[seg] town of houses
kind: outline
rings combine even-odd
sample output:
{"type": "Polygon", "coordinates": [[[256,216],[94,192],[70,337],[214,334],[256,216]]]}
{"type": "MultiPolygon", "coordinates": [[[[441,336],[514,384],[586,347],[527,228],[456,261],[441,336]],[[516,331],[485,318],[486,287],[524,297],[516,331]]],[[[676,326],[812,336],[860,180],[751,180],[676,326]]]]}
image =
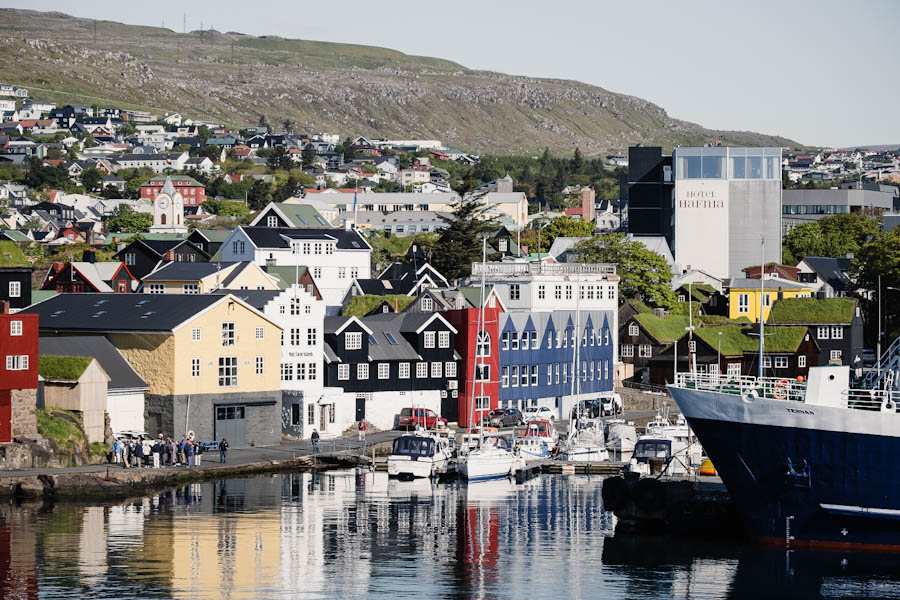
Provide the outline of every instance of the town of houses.
{"type": "Polygon", "coordinates": [[[440,232],[460,196],[451,190],[449,173],[433,164],[449,160],[476,164],[480,157],[445,147],[439,140],[352,139],[346,157],[338,135],[277,133],[262,125],[235,129],[170,115],[31,100],[24,89],[0,85],[0,166],[51,166],[75,184],[91,168],[103,174],[99,188],[81,193],[33,189],[21,182],[0,182],[0,355],[0,443],[31,432],[35,407],[52,404],[80,412],[90,441],[104,441],[109,430],[175,433],[189,427],[201,439],[229,438],[233,447],[267,445],[286,439],[338,436],[363,418],[377,429],[392,429],[403,407],[428,407],[461,426],[494,407],[545,406],[564,419],[578,397],[598,397],[627,382],[650,387],[672,381],[675,368],[743,375],[757,370],[753,325],[764,319],[772,336],[762,366],[783,377],[803,376],[810,366],[839,363],[862,368],[862,319],[858,300],[852,299],[848,260],[806,256],[798,265],[752,266],[748,251],[725,239],[725,256],[709,257],[708,247],[686,247],[689,230],[679,236],[646,211],[667,209],[639,203],[648,188],[679,197],[678,186],[706,178],[738,180],[778,191],[776,236],[805,221],[866,208],[887,219],[900,208],[896,186],[867,183],[836,190],[781,190],[782,168],[791,180],[813,180],[852,166],[878,180],[898,175],[897,154],[833,151],[809,156],[784,156],[779,149],[678,149],[672,158],[646,147],[607,157],[612,166],[626,169],[620,202],[598,201],[591,189],[569,189],[578,203],[566,213],[592,223],[597,231],[623,231],[663,257],[672,268],[679,310],[651,309],[638,299],[621,298],[616,265],[575,262],[575,238],[557,238],[548,253],[529,253],[518,236],[536,217],[508,174],[472,192],[494,224],[490,262],[472,264],[472,277],[452,282],[432,265],[412,235],[440,232]],[[226,158],[264,166],[276,150],[317,183],[256,210],[244,224],[225,225],[203,206],[211,199],[199,177],[241,181],[220,167],[226,158]],[[375,230],[410,239],[406,254],[377,272],[369,235],[375,230]],[[106,223],[123,205],[153,218],[148,232],[107,231],[106,223]],[[40,374],[41,357],[85,358],[73,380],[40,374]],[[52,256],[75,244],[85,245],[82,254],[54,262],[38,273],[23,251],[36,248],[52,256]],[[691,161],[707,154],[728,158],[729,170],[692,172],[691,161]],[[131,198],[119,173],[135,168],[152,172],[131,198]],[[105,403],[89,401],[95,385],[105,388],[105,403]],[[402,168],[395,156],[405,151],[417,156],[402,168]],[[707,319],[692,326],[694,308],[707,319]],[[659,172],[654,181],[637,171],[659,172]]]}

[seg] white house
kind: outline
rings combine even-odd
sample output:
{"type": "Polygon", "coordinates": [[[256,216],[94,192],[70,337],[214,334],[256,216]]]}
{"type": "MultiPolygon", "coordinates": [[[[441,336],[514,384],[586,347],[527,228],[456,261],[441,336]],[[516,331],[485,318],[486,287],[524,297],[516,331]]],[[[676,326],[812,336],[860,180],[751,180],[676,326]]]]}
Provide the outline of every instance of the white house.
{"type": "Polygon", "coordinates": [[[350,229],[278,228],[241,226],[232,231],[221,247],[219,253],[223,262],[253,261],[262,266],[304,266],[308,268],[327,306],[336,307],[340,305],[353,279],[368,276],[371,271],[371,247],[357,230],[350,229]]]}

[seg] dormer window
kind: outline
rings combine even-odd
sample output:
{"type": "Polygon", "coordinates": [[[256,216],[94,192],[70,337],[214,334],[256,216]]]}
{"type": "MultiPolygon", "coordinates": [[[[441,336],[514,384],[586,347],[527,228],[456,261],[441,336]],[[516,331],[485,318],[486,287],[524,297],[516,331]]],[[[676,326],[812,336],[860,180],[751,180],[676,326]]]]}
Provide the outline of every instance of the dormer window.
{"type": "Polygon", "coordinates": [[[362,347],[362,332],[349,332],[344,334],[345,350],[349,351],[354,350],[360,350],[362,347]]]}

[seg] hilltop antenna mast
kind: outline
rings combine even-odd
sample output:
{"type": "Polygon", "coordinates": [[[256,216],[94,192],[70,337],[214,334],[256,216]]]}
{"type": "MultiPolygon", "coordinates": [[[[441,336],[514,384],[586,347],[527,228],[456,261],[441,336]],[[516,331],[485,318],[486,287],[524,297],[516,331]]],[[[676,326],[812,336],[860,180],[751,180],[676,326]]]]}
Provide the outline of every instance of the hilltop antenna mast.
{"type": "Polygon", "coordinates": [[[96,47],[97,39],[97,22],[98,21],[94,20],[93,25],[93,42],[96,47]]]}
{"type": "Polygon", "coordinates": [[[199,31],[200,35],[200,40],[202,44],[203,38],[203,22],[201,18],[200,29],[199,31]]]}
{"type": "Polygon", "coordinates": [[[183,15],[183,33],[187,34],[186,33],[186,12],[184,12],[183,15]]]}

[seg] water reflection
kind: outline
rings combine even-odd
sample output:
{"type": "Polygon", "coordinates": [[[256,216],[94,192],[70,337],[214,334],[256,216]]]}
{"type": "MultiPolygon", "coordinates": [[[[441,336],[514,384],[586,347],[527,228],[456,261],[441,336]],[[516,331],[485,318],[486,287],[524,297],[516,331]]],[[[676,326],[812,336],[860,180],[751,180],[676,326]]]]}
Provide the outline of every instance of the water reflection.
{"type": "Polygon", "coordinates": [[[345,472],[322,474],[288,474],[191,485],[125,504],[87,506],[23,504],[0,505],[0,598],[305,598],[429,597],[440,598],[603,597],[609,598],[810,596],[839,597],[900,597],[895,557],[778,552],[730,543],[707,543],[658,537],[612,536],[613,521],[602,509],[599,478],[543,476],[519,486],[505,481],[434,486],[427,481],[391,482],[383,473],[345,472]]]}

